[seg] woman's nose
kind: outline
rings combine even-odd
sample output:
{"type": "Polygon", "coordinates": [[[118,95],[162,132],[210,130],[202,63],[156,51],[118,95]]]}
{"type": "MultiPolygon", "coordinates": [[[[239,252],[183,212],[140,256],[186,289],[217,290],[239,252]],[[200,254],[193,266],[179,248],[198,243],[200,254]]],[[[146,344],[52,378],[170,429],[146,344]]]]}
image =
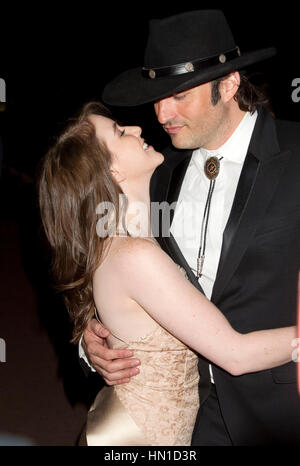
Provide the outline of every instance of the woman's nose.
{"type": "Polygon", "coordinates": [[[142,132],[142,131],[141,127],[137,126],[132,126],[131,128],[132,134],[133,134],[138,137],[140,137],[142,132]]]}

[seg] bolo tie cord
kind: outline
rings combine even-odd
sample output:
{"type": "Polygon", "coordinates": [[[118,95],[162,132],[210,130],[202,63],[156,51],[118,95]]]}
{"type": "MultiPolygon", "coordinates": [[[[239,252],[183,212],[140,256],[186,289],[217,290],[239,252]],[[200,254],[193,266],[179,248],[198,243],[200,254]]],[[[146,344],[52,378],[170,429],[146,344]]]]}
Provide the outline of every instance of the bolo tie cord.
{"type": "Polygon", "coordinates": [[[218,175],[219,171],[219,161],[224,158],[217,159],[215,156],[214,158],[207,159],[205,166],[205,172],[206,176],[210,179],[210,183],[207,197],[203,216],[201,228],[200,244],[198,253],[197,262],[197,280],[202,276],[203,267],[205,258],[206,245],[207,231],[210,212],[212,196],[214,191],[216,178],[218,175]],[[212,173],[209,172],[208,169],[209,164],[212,163],[212,159],[217,160],[218,162],[214,167],[214,172],[212,173]]]}

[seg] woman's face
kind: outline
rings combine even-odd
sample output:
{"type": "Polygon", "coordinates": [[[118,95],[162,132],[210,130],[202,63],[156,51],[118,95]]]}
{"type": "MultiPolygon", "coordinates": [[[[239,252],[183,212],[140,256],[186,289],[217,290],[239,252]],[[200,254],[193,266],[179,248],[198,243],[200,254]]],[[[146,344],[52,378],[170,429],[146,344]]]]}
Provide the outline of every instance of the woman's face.
{"type": "Polygon", "coordinates": [[[121,127],[114,121],[106,117],[92,114],[89,118],[96,128],[96,134],[100,141],[104,141],[112,155],[113,159],[111,169],[118,174],[119,182],[125,180],[129,182],[151,176],[156,167],[160,165],[164,159],[162,154],[155,151],[153,147],[147,145],[141,135],[142,131],[140,127],[132,126],[121,127]]]}

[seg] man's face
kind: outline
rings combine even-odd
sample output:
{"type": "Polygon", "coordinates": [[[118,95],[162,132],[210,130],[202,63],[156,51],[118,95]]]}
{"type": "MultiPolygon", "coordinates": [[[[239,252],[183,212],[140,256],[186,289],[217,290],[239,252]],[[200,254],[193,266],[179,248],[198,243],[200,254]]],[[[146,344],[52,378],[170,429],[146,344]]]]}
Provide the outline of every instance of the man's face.
{"type": "Polygon", "coordinates": [[[221,99],[214,107],[211,102],[211,82],[206,83],[155,102],[154,107],[158,120],[171,138],[173,144],[176,148],[185,149],[193,149],[201,147],[209,149],[217,148],[220,137],[220,132],[224,124],[226,112],[226,108],[221,99]]]}

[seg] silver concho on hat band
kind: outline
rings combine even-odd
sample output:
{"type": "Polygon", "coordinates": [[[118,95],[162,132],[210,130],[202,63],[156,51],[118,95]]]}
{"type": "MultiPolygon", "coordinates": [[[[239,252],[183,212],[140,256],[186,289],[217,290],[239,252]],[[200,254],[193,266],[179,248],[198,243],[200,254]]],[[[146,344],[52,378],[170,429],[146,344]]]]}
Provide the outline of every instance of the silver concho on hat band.
{"type": "Polygon", "coordinates": [[[208,69],[212,66],[223,64],[240,56],[240,51],[237,46],[230,50],[224,51],[223,53],[208,57],[204,58],[200,58],[183,63],[174,64],[174,65],[160,67],[154,68],[142,67],[141,71],[143,76],[149,78],[153,80],[161,77],[176,76],[197,71],[204,71],[208,69]]]}
{"type": "Polygon", "coordinates": [[[206,177],[210,180],[212,180],[216,179],[219,173],[220,167],[220,163],[218,158],[216,157],[210,157],[210,158],[206,160],[204,168],[205,173],[206,177]]]}
{"type": "Polygon", "coordinates": [[[219,56],[219,60],[222,64],[226,62],[226,58],[225,54],[220,54],[219,56]]]}
{"type": "Polygon", "coordinates": [[[185,68],[187,72],[192,72],[194,71],[194,67],[193,63],[189,62],[188,61],[185,65],[185,68]]]}

